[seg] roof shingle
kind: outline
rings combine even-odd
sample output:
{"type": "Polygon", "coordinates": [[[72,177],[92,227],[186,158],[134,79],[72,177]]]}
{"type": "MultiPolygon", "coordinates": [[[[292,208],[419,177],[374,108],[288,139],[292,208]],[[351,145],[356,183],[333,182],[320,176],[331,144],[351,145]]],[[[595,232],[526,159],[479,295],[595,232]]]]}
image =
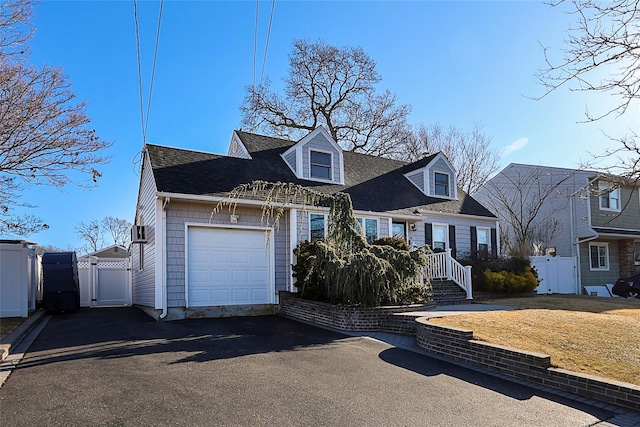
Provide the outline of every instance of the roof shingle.
{"type": "Polygon", "coordinates": [[[400,161],[345,151],[343,155],[345,176],[344,185],[323,183],[298,179],[280,156],[296,142],[240,131],[236,132],[253,159],[246,159],[148,144],[146,145],[158,191],[191,195],[223,196],[238,185],[258,180],[273,182],[289,182],[302,185],[324,193],[344,192],[350,195],[355,210],[411,214],[416,210],[460,214],[494,218],[493,214],[469,195],[458,189],[458,200],[450,200],[428,197],[406,179],[403,174],[425,166],[434,156],[430,156],[410,164],[400,161]]]}

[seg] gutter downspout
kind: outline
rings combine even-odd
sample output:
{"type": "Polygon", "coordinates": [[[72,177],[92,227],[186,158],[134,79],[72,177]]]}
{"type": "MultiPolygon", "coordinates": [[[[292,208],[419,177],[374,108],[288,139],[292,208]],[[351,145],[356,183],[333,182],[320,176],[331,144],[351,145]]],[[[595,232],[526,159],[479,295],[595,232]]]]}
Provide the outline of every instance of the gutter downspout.
{"type": "Polygon", "coordinates": [[[167,295],[166,288],[166,207],[170,201],[170,197],[165,197],[162,206],[162,212],[161,225],[163,233],[162,240],[162,246],[161,255],[162,259],[161,280],[161,286],[162,300],[161,304],[162,308],[162,311],[159,317],[160,319],[164,319],[168,313],[167,295]]]}

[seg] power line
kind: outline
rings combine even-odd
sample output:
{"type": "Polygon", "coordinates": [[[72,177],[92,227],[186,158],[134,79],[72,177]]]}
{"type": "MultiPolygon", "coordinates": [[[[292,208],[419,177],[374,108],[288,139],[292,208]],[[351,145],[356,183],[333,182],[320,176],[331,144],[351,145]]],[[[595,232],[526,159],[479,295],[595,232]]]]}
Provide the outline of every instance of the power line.
{"type": "Polygon", "coordinates": [[[146,141],[146,133],[148,126],[153,87],[158,49],[160,33],[161,24],[163,7],[164,0],[160,0],[160,4],[156,36],[154,52],[152,67],[151,77],[149,89],[149,95],[147,109],[147,115],[145,121],[145,143],[146,141]]]}
{"type": "Polygon", "coordinates": [[[153,87],[159,42],[163,6],[164,0],[160,0],[160,4],[155,43],[153,61],[152,66],[146,117],[144,113],[143,85],[142,76],[142,66],[140,40],[139,22],[137,14],[137,0],[133,0],[135,28],[136,41],[137,59],[138,81],[139,93],[141,126],[142,132],[143,144],[145,144],[147,140],[146,136],[148,125],[149,116],[153,87]]]}
{"type": "Polygon", "coordinates": [[[262,67],[260,77],[260,84],[262,84],[263,76],[266,63],[267,55],[269,44],[271,30],[276,0],[272,0],[269,22],[264,54],[262,67]]]}
{"type": "Polygon", "coordinates": [[[252,86],[255,87],[256,79],[256,72],[257,52],[257,48],[258,28],[259,6],[259,0],[256,0],[255,24],[254,27],[254,38],[253,61],[253,82],[252,86]]]}
{"type": "Polygon", "coordinates": [[[146,132],[144,123],[143,100],[142,76],[141,67],[141,55],[140,48],[139,27],[137,15],[137,1],[133,0],[133,9],[135,25],[136,46],[137,52],[137,64],[138,76],[139,96],[141,127],[142,132],[143,144],[146,142],[146,132]]]}

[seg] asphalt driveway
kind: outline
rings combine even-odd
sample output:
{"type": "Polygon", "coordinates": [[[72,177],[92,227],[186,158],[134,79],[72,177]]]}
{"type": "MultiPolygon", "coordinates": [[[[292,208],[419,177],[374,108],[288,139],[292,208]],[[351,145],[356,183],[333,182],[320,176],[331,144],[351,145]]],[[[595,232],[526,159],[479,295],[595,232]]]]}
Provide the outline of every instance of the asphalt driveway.
{"type": "Polygon", "coordinates": [[[86,425],[269,426],[473,426],[581,426],[597,424],[612,417],[610,412],[495,378],[366,338],[351,337],[277,317],[198,319],[173,322],[156,322],[135,308],[83,310],[76,314],[53,316],[22,361],[0,389],[0,426],[48,425],[53,426],[86,425]]]}

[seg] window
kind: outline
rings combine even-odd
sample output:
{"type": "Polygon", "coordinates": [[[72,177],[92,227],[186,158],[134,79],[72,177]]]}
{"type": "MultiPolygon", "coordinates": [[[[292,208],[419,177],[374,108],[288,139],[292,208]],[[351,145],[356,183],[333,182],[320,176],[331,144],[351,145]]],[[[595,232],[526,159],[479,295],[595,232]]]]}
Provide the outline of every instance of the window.
{"type": "Polygon", "coordinates": [[[449,196],[449,176],[446,174],[436,172],[434,175],[435,191],[435,195],[445,196],[449,196]]]}
{"type": "Polygon", "coordinates": [[[600,208],[604,210],[611,210],[620,211],[620,192],[619,188],[611,189],[610,190],[611,186],[607,184],[599,183],[599,189],[603,194],[600,195],[600,208]]]}
{"type": "Polygon", "coordinates": [[[477,227],[477,251],[484,253],[489,253],[491,239],[490,234],[490,229],[488,228],[477,227]]]}
{"type": "Polygon", "coordinates": [[[360,218],[356,218],[360,226],[361,230],[364,234],[367,241],[370,243],[378,238],[378,219],[373,219],[365,218],[367,219],[360,218]]]}
{"type": "Polygon", "coordinates": [[[634,261],[635,265],[640,265],[640,242],[635,242],[634,251],[634,261]]]}
{"type": "Polygon", "coordinates": [[[609,270],[609,266],[608,243],[592,243],[589,245],[590,255],[590,270],[609,270]]]}
{"type": "Polygon", "coordinates": [[[309,224],[310,231],[310,240],[324,239],[326,234],[326,215],[322,214],[310,214],[310,226],[309,224]]]}
{"type": "Polygon", "coordinates": [[[433,225],[432,228],[433,231],[432,236],[432,249],[434,250],[438,249],[442,250],[446,250],[447,240],[447,225],[433,225]]]}
{"type": "Polygon", "coordinates": [[[406,223],[402,222],[392,222],[392,237],[398,237],[402,238],[406,240],[407,239],[406,232],[406,223]]]}
{"type": "Polygon", "coordinates": [[[311,178],[330,180],[332,178],[331,169],[331,154],[323,152],[316,151],[310,150],[310,174],[311,178]]]}

